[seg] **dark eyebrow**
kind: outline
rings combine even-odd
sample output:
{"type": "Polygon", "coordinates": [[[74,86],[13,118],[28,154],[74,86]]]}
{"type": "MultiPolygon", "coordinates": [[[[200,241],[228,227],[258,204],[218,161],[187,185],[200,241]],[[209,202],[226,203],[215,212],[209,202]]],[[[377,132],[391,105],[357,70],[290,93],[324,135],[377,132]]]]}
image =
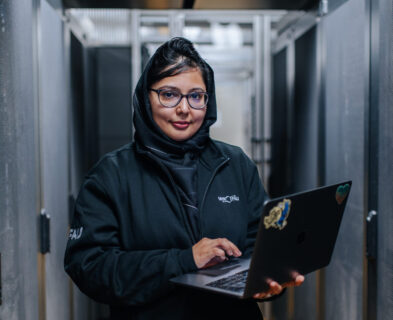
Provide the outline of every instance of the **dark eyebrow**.
{"type": "MultiPolygon", "coordinates": [[[[182,91],[178,88],[173,86],[163,86],[158,88],[160,90],[166,89],[175,90],[179,92],[180,92],[182,91]]],[[[199,90],[203,92],[205,92],[202,88],[198,87],[193,87],[195,88],[191,88],[188,92],[190,93],[191,92],[195,92],[193,91],[199,90]]]]}
{"type": "Polygon", "coordinates": [[[205,92],[205,90],[203,90],[203,89],[199,87],[196,87],[189,90],[191,92],[192,91],[199,90],[203,92],[205,92]]]}

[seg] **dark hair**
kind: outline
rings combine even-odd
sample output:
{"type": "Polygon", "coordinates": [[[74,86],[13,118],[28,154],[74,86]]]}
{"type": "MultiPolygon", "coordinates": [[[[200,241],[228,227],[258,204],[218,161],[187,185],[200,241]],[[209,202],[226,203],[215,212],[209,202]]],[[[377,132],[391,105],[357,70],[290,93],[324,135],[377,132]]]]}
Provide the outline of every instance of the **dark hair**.
{"type": "Polygon", "coordinates": [[[153,56],[152,59],[152,63],[147,75],[147,82],[148,88],[155,83],[166,77],[173,76],[191,68],[199,68],[206,86],[208,86],[208,68],[207,64],[200,56],[190,41],[181,37],[175,37],[161,45],[153,56]]]}

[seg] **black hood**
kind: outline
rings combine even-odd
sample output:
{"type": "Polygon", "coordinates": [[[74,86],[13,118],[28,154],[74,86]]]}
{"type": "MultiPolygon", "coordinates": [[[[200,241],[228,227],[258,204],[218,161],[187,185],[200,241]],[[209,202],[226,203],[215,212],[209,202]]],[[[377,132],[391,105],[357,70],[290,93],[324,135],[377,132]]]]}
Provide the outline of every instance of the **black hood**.
{"type": "Polygon", "coordinates": [[[148,62],[137,84],[133,97],[133,119],[135,131],[134,140],[141,147],[153,147],[172,154],[182,155],[188,152],[197,153],[202,150],[209,137],[209,128],[216,120],[217,114],[214,79],[214,73],[210,66],[206,63],[208,72],[204,78],[207,91],[209,96],[206,113],[203,124],[194,136],[187,140],[178,142],[168,137],[158,126],[153,119],[149,97],[149,89],[147,86],[147,76],[151,67],[155,55],[153,55],[148,62]]]}

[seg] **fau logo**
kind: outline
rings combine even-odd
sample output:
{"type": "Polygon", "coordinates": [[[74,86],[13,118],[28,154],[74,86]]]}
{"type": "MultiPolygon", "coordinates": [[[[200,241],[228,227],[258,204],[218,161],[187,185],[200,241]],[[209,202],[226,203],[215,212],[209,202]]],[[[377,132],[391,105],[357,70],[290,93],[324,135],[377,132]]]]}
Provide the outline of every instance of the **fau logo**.
{"type": "Polygon", "coordinates": [[[82,234],[83,230],[83,227],[79,227],[81,228],[74,229],[70,229],[69,238],[71,240],[76,240],[80,238],[82,234]]]}

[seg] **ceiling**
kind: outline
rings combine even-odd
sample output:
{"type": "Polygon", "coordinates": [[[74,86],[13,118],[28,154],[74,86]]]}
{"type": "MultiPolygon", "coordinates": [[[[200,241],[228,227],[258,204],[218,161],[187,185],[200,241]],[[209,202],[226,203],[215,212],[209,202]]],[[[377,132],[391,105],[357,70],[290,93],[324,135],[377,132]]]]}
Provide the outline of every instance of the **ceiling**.
{"type": "Polygon", "coordinates": [[[142,10],[137,13],[138,17],[133,17],[133,9],[73,8],[65,10],[65,16],[69,26],[78,39],[87,46],[101,46],[105,45],[118,46],[129,46],[134,36],[132,22],[134,18],[139,21],[138,34],[141,41],[149,43],[160,43],[164,42],[176,34],[181,34],[197,44],[206,44],[238,41],[246,45],[251,45],[254,41],[253,25],[255,17],[268,17],[270,24],[271,36],[275,37],[278,33],[301,19],[305,15],[305,11],[267,10],[186,10],[142,10]],[[175,26],[174,21],[182,22],[175,26]]]}
{"type": "Polygon", "coordinates": [[[139,9],[205,9],[212,10],[216,9],[221,10],[250,10],[254,9],[258,10],[273,9],[296,10],[305,10],[317,7],[320,1],[319,0],[49,0],[49,2],[57,2],[58,4],[62,1],[62,6],[64,9],[73,8],[116,8],[139,9]]]}

